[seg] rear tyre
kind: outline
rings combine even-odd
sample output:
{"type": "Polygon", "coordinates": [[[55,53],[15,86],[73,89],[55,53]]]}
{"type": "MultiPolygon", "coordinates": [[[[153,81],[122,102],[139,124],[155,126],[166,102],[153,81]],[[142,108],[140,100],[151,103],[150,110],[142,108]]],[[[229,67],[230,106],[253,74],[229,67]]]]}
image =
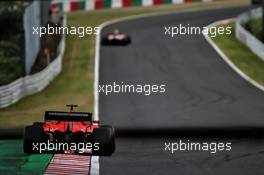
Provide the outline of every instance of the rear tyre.
{"type": "Polygon", "coordinates": [[[127,46],[128,45],[131,43],[131,39],[130,36],[126,36],[128,37],[124,40],[123,45],[127,46]]]}
{"type": "Polygon", "coordinates": [[[45,136],[44,131],[42,126],[34,125],[32,126],[26,126],[24,134],[24,141],[23,145],[24,153],[31,154],[36,153],[40,153],[39,151],[34,145],[45,142],[45,136]]]}
{"type": "Polygon", "coordinates": [[[113,134],[112,139],[112,153],[116,152],[115,151],[115,131],[113,127],[109,125],[102,125],[101,128],[111,128],[113,134]]]}
{"type": "Polygon", "coordinates": [[[129,35],[127,38],[127,44],[130,44],[131,42],[131,37],[129,35]]]}
{"type": "Polygon", "coordinates": [[[94,146],[93,150],[93,155],[108,156],[112,154],[115,150],[115,135],[114,128],[111,126],[102,126],[99,128],[95,128],[93,132],[93,143],[95,144],[99,144],[99,148],[96,149],[94,146]]]}
{"type": "Polygon", "coordinates": [[[101,43],[101,45],[107,45],[108,43],[108,42],[107,38],[102,38],[101,43]]]}

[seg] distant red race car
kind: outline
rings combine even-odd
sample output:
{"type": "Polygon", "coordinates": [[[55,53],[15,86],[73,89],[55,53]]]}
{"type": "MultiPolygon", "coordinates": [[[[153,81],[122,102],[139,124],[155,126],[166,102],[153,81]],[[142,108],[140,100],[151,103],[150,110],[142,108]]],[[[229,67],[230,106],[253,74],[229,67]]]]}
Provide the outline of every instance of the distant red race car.
{"type": "Polygon", "coordinates": [[[131,39],[130,36],[126,35],[127,34],[122,33],[117,29],[115,29],[114,32],[113,32],[106,34],[107,35],[102,38],[102,45],[127,45],[131,43],[131,39]]]}
{"type": "MultiPolygon", "coordinates": [[[[26,126],[24,136],[24,152],[29,154],[36,153],[40,153],[38,147],[43,143],[47,143],[48,140],[50,144],[51,143],[66,143],[70,144],[89,143],[93,144],[97,143],[97,149],[91,147],[90,154],[95,155],[111,155],[115,150],[115,134],[113,126],[103,126],[99,125],[99,122],[93,121],[92,113],[78,112],[74,112],[74,107],[77,107],[77,105],[66,105],[71,108],[69,112],[47,111],[45,113],[45,123],[36,122],[32,125],[26,126]]],[[[45,153],[52,152],[66,152],[73,153],[72,150],[58,150],[45,150],[45,153]]],[[[79,153],[76,149],[74,153],[79,153]]]]}

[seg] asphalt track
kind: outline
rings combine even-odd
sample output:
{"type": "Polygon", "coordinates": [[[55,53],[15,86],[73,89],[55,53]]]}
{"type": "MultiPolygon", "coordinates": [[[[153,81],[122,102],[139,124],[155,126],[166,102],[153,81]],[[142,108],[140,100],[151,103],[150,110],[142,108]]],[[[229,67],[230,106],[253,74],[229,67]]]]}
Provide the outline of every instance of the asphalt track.
{"type": "Polygon", "coordinates": [[[125,82],[129,84],[166,84],[166,93],[147,96],[135,94],[113,94],[108,96],[101,94],[99,107],[100,119],[102,123],[111,124],[117,129],[117,151],[112,157],[100,157],[100,174],[123,174],[197,174],[264,174],[263,161],[264,163],[264,138],[251,138],[251,136],[262,135],[264,124],[264,93],[247,82],[231,69],[213,49],[201,35],[195,35],[179,36],[172,38],[164,35],[164,26],[179,26],[177,25],[206,26],[214,21],[237,16],[248,8],[230,8],[224,9],[190,12],[143,18],[119,23],[103,28],[103,34],[116,27],[130,34],[132,39],[132,45],[125,47],[101,47],[100,54],[100,84],[111,84],[115,82],[125,82]],[[171,155],[163,150],[165,141],[179,141],[179,139],[189,139],[193,141],[221,142],[232,141],[232,151],[213,154],[206,152],[177,152],[171,155]]]}

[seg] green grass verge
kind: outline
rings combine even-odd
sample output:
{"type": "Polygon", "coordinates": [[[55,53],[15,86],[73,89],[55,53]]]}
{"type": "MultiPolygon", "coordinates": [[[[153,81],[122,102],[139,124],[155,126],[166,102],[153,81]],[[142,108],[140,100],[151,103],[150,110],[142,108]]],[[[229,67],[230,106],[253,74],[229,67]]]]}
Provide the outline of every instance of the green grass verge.
{"type": "Polygon", "coordinates": [[[0,174],[4,175],[5,174],[16,174],[23,175],[30,174],[35,175],[42,174],[50,161],[53,155],[49,154],[40,154],[32,155],[28,156],[23,153],[22,145],[22,140],[0,140],[0,151],[1,149],[0,156],[0,174]]]}
{"type": "MultiPolygon", "coordinates": [[[[65,110],[65,104],[70,103],[75,103],[80,105],[78,110],[85,111],[93,111],[93,89],[94,67],[94,58],[95,36],[87,36],[83,38],[79,38],[78,36],[68,35],[66,39],[66,51],[63,63],[63,71],[47,88],[40,93],[27,97],[15,104],[7,108],[0,110],[0,127],[4,128],[21,126],[30,124],[34,121],[42,121],[44,112],[46,110],[65,110]]],[[[139,7],[135,8],[121,9],[103,10],[87,12],[80,12],[69,14],[67,22],[69,26],[97,26],[105,21],[122,17],[150,13],[161,13],[178,12],[192,10],[227,7],[242,6],[250,4],[248,0],[233,0],[229,1],[222,1],[210,3],[197,3],[168,6],[163,6],[148,8],[139,7]]]]}
{"type": "Polygon", "coordinates": [[[231,24],[223,25],[225,27],[228,25],[232,27],[232,34],[230,35],[217,35],[216,37],[212,38],[213,40],[220,48],[230,59],[240,70],[253,79],[262,85],[264,85],[264,61],[263,61],[257,56],[246,46],[236,39],[235,34],[235,25],[236,24],[232,23],[231,24]]]}
{"type": "Polygon", "coordinates": [[[250,21],[251,30],[252,34],[258,38],[260,40],[262,40],[262,18],[258,18],[260,19],[257,19],[250,21]]]}

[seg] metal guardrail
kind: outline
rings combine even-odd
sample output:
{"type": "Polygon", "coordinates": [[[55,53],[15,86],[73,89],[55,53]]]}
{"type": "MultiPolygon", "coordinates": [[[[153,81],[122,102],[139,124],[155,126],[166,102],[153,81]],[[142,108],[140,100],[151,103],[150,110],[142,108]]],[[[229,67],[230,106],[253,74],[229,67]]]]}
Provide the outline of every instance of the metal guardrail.
{"type": "MultiPolygon", "coordinates": [[[[0,108],[3,108],[8,106],[16,102],[22,98],[28,95],[30,95],[38,92],[44,89],[45,87],[49,85],[52,80],[61,72],[62,68],[62,61],[65,49],[65,36],[63,36],[58,47],[58,55],[56,59],[50,63],[51,64],[41,71],[35,74],[26,76],[18,79],[7,85],[1,86],[0,87],[0,108]]],[[[64,16],[63,26],[64,25],[65,27],[66,23],[66,16],[64,16]]]]}
{"type": "Polygon", "coordinates": [[[262,15],[262,8],[258,8],[244,13],[238,16],[236,23],[236,38],[246,45],[248,47],[252,50],[251,51],[257,55],[264,61],[264,44],[248,31],[242,26],[242,25],[250,20],[260,18],[262,15]]]}

